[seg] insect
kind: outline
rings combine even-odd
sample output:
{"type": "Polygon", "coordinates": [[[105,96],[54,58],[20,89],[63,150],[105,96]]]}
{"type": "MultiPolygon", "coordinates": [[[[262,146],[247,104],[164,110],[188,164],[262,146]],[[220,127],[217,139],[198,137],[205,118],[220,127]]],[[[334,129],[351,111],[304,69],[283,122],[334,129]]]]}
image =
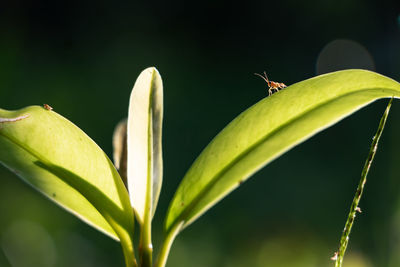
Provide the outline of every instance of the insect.
{"type": "Polygon", "coordinates": [[[45,109],[50,111],[54,109],[49,105],[47,104],[43,104],[43,106],[45,109]]]}
{"type": "Polygon", "coordinates": [[[288,87],[283,83],[282,83],[271,81],[269,80],[267,75],[265,71],[264,72],[264,76],[260,75],[262,74],[254,73],[254,74],[260,77],[265,81],[266,81],[269,88],[268,89],[269,96],[273,94],[273,90],[276,90],[277,93],[280,90],[278,89],[282,89],[286,87],[288,87]]]}

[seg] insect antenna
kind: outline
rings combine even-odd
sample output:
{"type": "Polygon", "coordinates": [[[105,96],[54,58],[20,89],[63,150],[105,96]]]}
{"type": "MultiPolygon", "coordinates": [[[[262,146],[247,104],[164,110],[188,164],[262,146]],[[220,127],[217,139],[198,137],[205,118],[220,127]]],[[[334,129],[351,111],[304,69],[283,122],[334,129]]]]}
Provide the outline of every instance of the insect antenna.
{"type": "Polygon", "coordinates": [[[266,82],[267,82],[267,83],[270,88],[270,83],[266,73],[264,70],[264,73],[265,77],[258,73],[253,73],[256,75],[260,77],[266,82]]]}
{"type": "Polygon", "coordinates": [[[266,73],[266,71],[264,71],[264,75],[268,84],[270,84],[270,82],[266,73]]]}

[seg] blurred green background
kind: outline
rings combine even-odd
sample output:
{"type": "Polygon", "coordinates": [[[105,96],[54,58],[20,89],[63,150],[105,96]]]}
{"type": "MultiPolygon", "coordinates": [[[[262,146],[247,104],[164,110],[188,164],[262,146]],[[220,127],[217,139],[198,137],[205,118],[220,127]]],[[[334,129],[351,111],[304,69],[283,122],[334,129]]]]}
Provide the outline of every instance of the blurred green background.
{"type": "MultiPolygon", "coordinates": [[[[289,85],[325,72],[349,68],[371,69],[400,81],[400,8],[397,0],[365,1],[356,0],[294,1],[248,1],[244,2],[214,1],[193,2],[183,1],[17,1],[0,3],[0,108],[18,109],[28,105],[50,104],[56,111],[74,122],[98,143],[108,155],[112,154],[111,139],[114,125],[127,115],[128,98],[137,75],[148,66],[157,66],[164,80],[164,183],[154,223],[154,244],[156,251],[162,236],[162,223],[168,204],[185,172],[199,153],[218,132],[238,114],[267,95],[266,83],[252,73],[267,71],[271,80],[289,85]]],[[[336,249],[370,144],[387,101],[382,100],[369,106],[297,147],[267,166],[183,232],[174,243],[167,266],[211,267],[216,266],[334,266],[330,258],[336,249]]],[[[120,245],[85,224],[47,200],[2,166],[0,170],[0,267],[124,266],[120,245]]],[[[395,101],[360,205],[363,212],[356,220],[343,266],[400,266],[400,152],[400,105],[395,101]]]]}

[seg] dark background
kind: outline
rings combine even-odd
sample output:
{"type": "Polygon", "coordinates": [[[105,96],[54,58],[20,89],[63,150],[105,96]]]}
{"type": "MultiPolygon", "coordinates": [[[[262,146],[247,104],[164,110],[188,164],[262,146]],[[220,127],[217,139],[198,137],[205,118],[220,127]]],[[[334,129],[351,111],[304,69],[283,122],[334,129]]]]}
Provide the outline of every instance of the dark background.
{"type": "MultiPolygon", "coordinates": [[[[156,250],[162,237],[161,226],[168,204],[185,172],[199,153],[222,128],[241,112],[267,95],[266,84],[252,73],[267,71],[271,80],[291,84],[325,72],[349,68],[367,68],[400,81],[400,10],[398,1],[325,0],[321,1],[250,1],[243,2],[213,1],[111,1],[107,2],[55,1],[13,1],[0,3],[0,108],[17,109],[30,105],[50,104],[55,110],[75,123],[90,136],[111,156],[111,138],[115,124],[126,116],[130,91],[138,74],[146,67],[155,66],[162,74],[164,85],[164,183],[154,223],[154,245],[156,250]]],[[[336,249],[370,143],[388,100],[380,100],[314,137],[270,164],[203,216],[179,236],[173,246],[167,266],[334,266],[330,259],[336,249]]],[[[4,168],[0,166],[0,266],[97,266],[124,266],[120,245],[80,221],[44,198],[4,168]]],[[[399,163],[400,107],[395,101],[361,203],[362,214],[357,216],[344,266],[400,266],[400,234],[399,163]]]]}

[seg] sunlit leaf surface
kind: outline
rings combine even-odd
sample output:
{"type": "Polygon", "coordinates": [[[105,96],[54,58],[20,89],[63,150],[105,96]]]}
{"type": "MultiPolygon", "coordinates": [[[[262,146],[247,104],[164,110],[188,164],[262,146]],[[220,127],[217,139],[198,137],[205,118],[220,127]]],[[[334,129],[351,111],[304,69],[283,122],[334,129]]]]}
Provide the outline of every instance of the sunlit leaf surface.
{"type": "Polygon", "coordinates": [[[134,218],[127,191],[116,169],[102,150],[82,131],[72,123],[54,111],[37,106],[31,106],[15,111],[8,111],[0,108],[0,162],[33,187],[50,199],[92,226],[113,238],[121,241],[127,262],[133,262],[134,258],[132,245],[134,218]]]}
{"type": "Polygon", "coordinates": [[[166,232],[183,223],[183,229],[234,189],[240,185],[255,172],[293,147],[370,103],[380,98],[393,97],[400,98],[400,84],[393,80],[373,72],[362,70],[346,70],[318,76],[292,85],[270,96],[263,99],[242,113],[220,132],[202,152],[187,172],[176,193],[170,205],[165,224],[166,232]]]}

